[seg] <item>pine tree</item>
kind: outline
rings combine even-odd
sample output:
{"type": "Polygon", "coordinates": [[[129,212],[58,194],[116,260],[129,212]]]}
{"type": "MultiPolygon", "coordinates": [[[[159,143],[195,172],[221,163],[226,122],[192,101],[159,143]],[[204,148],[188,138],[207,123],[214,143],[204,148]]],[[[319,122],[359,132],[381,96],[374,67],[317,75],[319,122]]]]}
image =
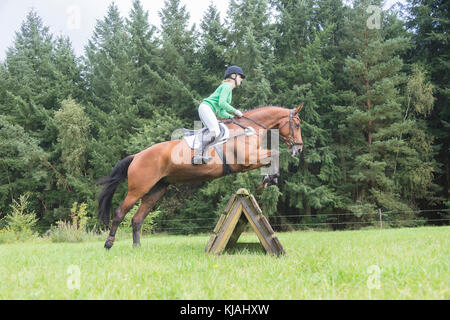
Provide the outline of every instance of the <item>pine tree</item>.
{"type": "MultiPolygon", "coordinates": [[[[269,18],[269,6],[267,1],[261,0],[231,0],[227,14],[226,24],[230,33],[229,36],[238,50],[240,47],[245,45],[244,37],[248,32],[249,27],[252,31],[256,42],[265,50],[264,53],[268,53],[270,49],[270,42],[267,42],[271,35],[271,28],[269,18]]],[[[231,58],[238,59],[235,54],[231,53],[231,58]]]]}
{"type": "Polygon", "coordinates": [[[161,76],[162,66],[162,60],[159,48],[159,39],[156,38],[156,27],[150,25],[148,12],[144,11],[140,0],[134,0],[133,7],[127,20],[127,30],[130,36],[130,58],[134,63],[131,79],[133,79],[133,92],[132,103],[137,105],[139,110],[139,116],[144,118],[150,117],[156,105],[164,104],[164,96],[160,88],[168,85],[161,76]]]}
{"type": "Polygon", "coordinates": [[[313,21],[313,7],[314,1],[310,0],[303,1],[291,0],[281,0],[277,1],[273,0],[271,2],[278,15],[276,23],[276,29],[275,46],[277,55],[284,59],[286,57],[294,57],[298,58],[300,54],[299,50],[309,42],[310,36],[313,32],[312,27],[309,23],[309,21],[313,21]]]}
{"type": "Polygon", "coordinates": [[[82,72],[80,63],[80,59],[76,57],[70,39],[67,37],[58,37],[55,42],[53,56],[53,63],[55,67],[55,80],[58,103],[59,104],[68,97],[71,97],[75,99],[80,100],[84,98],[84,81],[82,78],[82,72]]]}
{"type": "Polygon", "coordinates": [[[86,77],[89,83],[90,95],[92,100],[95,105],[105,112],[110,112],[117,108],[127,109],[124,104],[129,104],[131,85],[128,78],[132,61],[129,58],[129,48],[130,40],[125,28],[124,22],[115,3],[112,3],[109,7],[106,15],[102,21],[97,21],[92,39],[90,39],[86,50],[86,77]]]}
{"type": "Polygon", "coordinates": [[[189,71],[189,67],[194,61],[194,51],[196,47],[195,38],[195,32],[193,28],[189,31],[188,27],[190,15],[187,11],[186,6],[180,4],[181,0],[166,0],[163,7],[159,13],[161,20],[161,36],[163,44],[164,57],[167,53],[167,58],[165,67],[166,71],[174,75],[179,79],[187,83],[191,74],[189,71]]]}
{"type": "Polygon", "coordinates": [[[262,0],[232,0],[227,14],[226,26],[229,31],[228,36],[228,42],[232,44],[228,51],[228,59],[230,63],[240,65],[244,68],[249,76],[254,76],[256,71],[255,69],[267,59],[271,54],[271,26],[269,22],[269,7],[267,2],[262,0]]]}
{"type": "Polygon", "coordinates": [[[292,158],[286,153],[282,162],[281,177],[287,183],[281,187],[282,195],[279,206],[293,218],[297,213],[305,219],[291,219],[309,224],[317,220],[325,214],[342,207],[341,199],[336,190],[341,178],[340,171],[335,162],[336,158],[332,148],[332,136],[327,121],[327,116],[330,112],[330,106],[336,102],[336,98],[333,93],[336,89],[333,83],[333,71],[337,60],[330,51],[335,46],[333,36],[336,31],[336,25],[326,15],[321,21],[315,20],[319,13],[312,2],[305,1],[301,2],[286,1],[274,3],[279,14],[276,22],[277,34],[275,41],[277,48],[275,72],[276,76],[272,84],[277,103],[287,106],[298,106],[301,102],[305,105],[300,116],[302,120],[302,132],[305,148],[300,161],[292,158]],[[312,29],[308,21],[313,24],[317,23],[317,28],[312,29]]]}
{"type": "Polygon", "coordinates": [[[20,32],[16,32],[14,43],[12,47],[8,48],[6,58],[6,65],[11,76],[15,78],[10,80],[11,92],[19,92],[26,101],[33,99],[36,104],[43,105],[48,105],[52,98],[49,94],[50,85],[54,71],[52,63],[53,40],[48,27],[44,26],[41,18],[33,10],[28,13],[20,28],[20,32]]]}
{"type": "Polygon", "coordinates": [[[249,109],[258,106],[270,104],[272,90],[269,84],[269,79],[273,66],[273,55],[271,47],[271,27],[269,19],[269,7],[267,1],[259,0],[242,0],[236,1],[232,0],[230,4],[226,19],[226,26],[228,30],[227,42],[231,44],[227,52],[227,60],[230,65],[238,65],[242,67],[247,77],[242,87],[233,94],[233,99],[238,107],[242,109],[249,109]]]}
{"type": "Polygon", "coordinates": [[[189,63],[189,59],[193,57],[194,47],[195,43],[194,38],[194,29],[188,30],[188,27],[190,15],[187,11],[186,6],[181,4],[181,0],[165,0],[164,7],[159,13],[161,20],[161,35],[163,42],[170,42],[181,56],[189,63]]]}
{"type": "Polygon", "coordinates": [[[3,111],[12,118],[14,123],[19,125],[39,139],[41,144],[48,150],[55,138],[54,131],[51,122],[51,111],[58,108],[58,93],[56,89],[57,83],[55,75],[56,69],[53,61],[53,40],[48,28],[44,26],[41,18],[34,11],[30,11],[21,26],[20,32],[16,32],[14,44],[7,50],[6,63],[8,75],[8,81],[6,87],[6,99],[3,111]]]}
{"type": "Polygon", "coordinates": [[[7,114],[7,108],[6,104],[7,100],[7,91],[9,79],[9,75],[7,71],[6,64],[7,63],[1,62],[0,63],[0,114],[5,115],[7,114]]]}
{"type": "Polygon", "coordinates": [[[201,29],[201,35],[199,43],[198,62],[200,66],[200,70],[195,78],[193,79],[196,90],[202,96],[207,96],[213,92],[216,88],[218,83],[222,80],[224,72],[226,68],[226,60],[225,53],[228,45],[226,37],[227,31],[221,21],[220,14],[212,2],[204,15],[200,25],[201,29]]]}
{"type": "Polygon", "coordinates": [[[82,97],[82,83],[80,67],[71,47],[70,41],[66,38],[57,38],[56,42],[45,25],[35,11],[30,11],[16,36],[13,46],[8,49],[5,63],[8,80],[4,87],[3,96],[3,112],[9,115],[13,121],[21,126],[31,134],[39,139],[41,144],[46,150],[50,150],[56,139],[56,131],[52,122],[52,113],[59,109],[61,101],[69,96],[82,97]]]}
{"type": "MultiPolygon", "coordinates": [[[[27,16],[16,36],[13,46],[8,49],[5,63],[6,69],[1,70],[5,73],[7,80],[2,89],[2,102],[1,113],[7,115],[4,119],[9,122],[8,129],[16,131],[18,136],[13,141],[17,141],[18,147],[16,151],[5,148],[5,153],[8,149],[11,155],[16,155],[22,164],[16,166],[14,175],[10,175],[12,188],[17,192],[25,192],[30,191],[39,195],[35,197],[40,218],[45,216],[64,203],[64,199],[70,191],[70,187],[60,168],[58,153],[55,149],[57,142],[57,129],[53,120],[54,113],[60,108],[62,100],[70,96],[81,98],[83,86],[78,62],[73,52],[70,42],[67,38],[57,38],[55,41],[40,17],[32,9],[27,16]],[[37,167],[30,170],[30,164],[37,167]]],[[[7,153],[0,158],[10,164],[7,153]]],[[[12,170],[6,166],[5,170],[12,170]]]]}
{"type": "Polygon", "coordinates": [[[436,158],[442,169],[442,173],[436,174],[436,181],[442,188],[439,194],[445,199],[449,199],[450,173],[450,157],[449,153],[450,147],[450,112],[448,106],[450,102],[450,67],[448,62],[450,58],[449,42],[450,38],[449,32],[450,20],[448,14],[450,9],[450,5],[448,1],[436,0],[408,0],[406,7],[406,26],[410,32],[415,46],[408,52],[407,57],[409,61],[420,64],[427,72],[432,82],[435,86],[435,106],[428,120],[428,125],[432,133],[436,138],[435,144],[439,148],[439,152],[436,158]]]}
{"type": "Polygon", "coordinates": [[[166,0],[163,7],[159,13],[161,20],[161,26],[162,55],[164,63],[163,69],[164,71],[163,77],[168,85],[159,89],[165,94],[166,104],[174,109],[181,118],[192,119],[197,118],[196,112],[199,101],[198,95],[189,83],[198,76],[195,68],[192,67],[197,63],[194,54],[197,47],[196,39],[195,26],[188,30],[189,16],[185,6],[180,6],[180,0],[166,0]]]}
{"type": "Polygon", "coordinates": [[[131,45],[130,36],[127,31],[123,20],[116,5],[112,3],[109,7],[106,15],[103,20],[97,22],[93,36],[86,48],[86,57],[85,61],[86,77],[88,84],[88,102],[86,111],[93,119],[93,137],[91,149],[96,150],[91,155],[90,161],[94,166],[97,175],[106,175],[118,160],[126,156],[125,147],[130,136],[137,128],[141,127],[142,120],[138,116],[138,108],[133,102],[134,86],[134,62],[130,56],[131,45]]]}
{"type": "MultiPolygon", "coordinates": [[[[420,125],[415,120],[404,121],[405,100],[400,93],[401,85],[408,81],[402,71],[403,61],[397,54],[408,49],[409,43],[405,37],[386,39],[383,29],[368,29],[366,10],[369,2],[359,1],[354,3],[354,7],[347,23],[347,39],[342,42],[348,55],[344,68],[350,90],[343,92],[341,98],[349,103],[346,107],[335,107],[337,117],[345,114],[344,125],[337,130],[344,138],[347,150],[347,157],[344,161],[346,167],[341,169],[348,173],[347,183],[341,190],[352,193],[348,208],[354,212],[370,212],[378,208],[396,211],[404,211],[417,205],[417,200],[423,195],[403,191],[404,182],[398,177],[404,175],[416,176],[426,172],[434,172],[433,165],[430,161],[431,155],[431,144],[420,125]]],[[[425,189],[429,190],[433,185],[428,173],[422,182],[425,189]]]]}

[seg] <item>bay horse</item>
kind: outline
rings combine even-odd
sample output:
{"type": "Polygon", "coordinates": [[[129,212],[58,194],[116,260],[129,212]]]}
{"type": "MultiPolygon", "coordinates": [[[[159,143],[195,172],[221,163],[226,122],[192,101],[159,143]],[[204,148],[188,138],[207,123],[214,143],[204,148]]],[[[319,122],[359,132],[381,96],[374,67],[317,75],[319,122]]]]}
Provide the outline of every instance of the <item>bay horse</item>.
{"type": "Polygon", "coordinates": [[[117,229],[127,213],[140,199],[141,201],[140,207],[132,219],[133,241],[134,248],[140,246],[140,229],[145,218],[165,192],[169,184],[210,181],[221,177],[228,173],[236,173],[257,169],[268,164],[275,150],[264,150],[260,149],[263,136],[270,130],[278,128],[278,133],[289,148],[289,150],[293,156],[299,156],[303,149],[303,143],[301,133],[301,123],[298,115],[303,106],[302,104],[298,108],[290,109],[273,106],[260,107],[246,112],[238,121],[234,118],[224,122],[231,132],[243,132],[245,128],[251,127],[258,130],[255,136],[256,142],[256,148],[249,148],[248,138],[243,142],[244,146],[236,146],[232,138],[223,144],[223,151],[229,157],[244,157],[246,161],[227,164],[228,172],[215,150],[211,147],[210,154],[213,160],[207,164],[193,165],[190,161],[181,163],[173,156],[181,153],[188,154],[190,160],[194,153],[184,139],[172,140],[156,144],[136,154],[126,157],[115,166],[110,175],[99,180],[96,184],[104,185],[98,199],[99,203],[98,218],[109,227],[112,199],[116,189],[121,182],[128,178],[128,192],[123,202],[115,211],[109,234],[105,243],[105,248],[110,249],[113,245],[117,229]],[[251,157],[255,158],[257,152],[256,161],[249,161],[251,157]]]}

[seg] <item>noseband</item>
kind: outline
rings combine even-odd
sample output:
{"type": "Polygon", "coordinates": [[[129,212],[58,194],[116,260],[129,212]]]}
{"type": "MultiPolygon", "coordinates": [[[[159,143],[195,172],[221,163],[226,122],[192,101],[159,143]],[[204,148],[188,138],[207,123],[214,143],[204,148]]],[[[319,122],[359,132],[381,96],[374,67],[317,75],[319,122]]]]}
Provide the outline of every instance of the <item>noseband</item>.
{"type": "MultiPolygon", "coordinates": [[[[294,114],[293,116],[294,110],[291,110],[289,116],[289,120],[286,120],[286,121],[283,125],[279,127],[279,130],[281,130],[285,125],[289,123],[289,134],[288,138],[282,137],[284,140],[284,142],[288,144],[290,148],[291,148],[295,146],[303,146],[303,142],[296,142],[293,135],[294,133],[294,121],[293,123],[294,114]]],[[[300,120],[297,114],[296,117],[299,121],[301,121],[300,120]]]]}

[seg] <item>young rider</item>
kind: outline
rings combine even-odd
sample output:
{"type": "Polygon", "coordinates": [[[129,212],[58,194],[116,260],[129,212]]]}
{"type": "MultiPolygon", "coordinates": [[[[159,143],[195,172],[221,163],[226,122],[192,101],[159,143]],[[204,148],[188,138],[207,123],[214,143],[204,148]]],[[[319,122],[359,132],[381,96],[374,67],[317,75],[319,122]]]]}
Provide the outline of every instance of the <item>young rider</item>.
{"type": "Polygon", "coordinates": [[[204,147],[211,143],[219,136],[220,132],[219,123],[216,116],[225,119],[231,118],[235,116],[242,117],[242,113],[230,105],[232,97],[232,90],[241,85],[242,81],[245,77],[243,70],[238,66],[231,66],[226,70],[222,84],[216,89],[214,93],[207,98],[203,100],[198,109],[199,115],[202,122],[208,129],[203,136],[202,141],[202,146],[194,156],[192,163],[197,164],[206,163],[212,159],[209,157],[204,157],[203,154],[204,147]]]}

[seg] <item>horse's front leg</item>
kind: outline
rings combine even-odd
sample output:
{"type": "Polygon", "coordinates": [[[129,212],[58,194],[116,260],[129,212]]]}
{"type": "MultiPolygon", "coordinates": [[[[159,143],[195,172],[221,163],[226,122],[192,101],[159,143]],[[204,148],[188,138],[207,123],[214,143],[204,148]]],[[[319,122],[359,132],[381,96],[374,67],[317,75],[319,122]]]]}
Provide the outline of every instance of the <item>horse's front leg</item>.
{"type": "Polygon", "coordinates": [[[261,173],[263,176],[258,185],[258,188],[264,188],[268,186],[278,184],[278,179],[280,175],[279,172],[279,155],[277,151],[271,150],[260,150],[260,155],[262,167],[261,169],[261,173]]]}
{"type": "Polygon", "coordinates": [[[265,150],[257,149],[249,153],[245,163],[239,171],[243,172],[257,169],[261,168],[261,172],[262,178],[258,185],[258,188],[264,188],[268,185],[277,184],[279,175],[279,153],[275,150],[265,150]]]}

